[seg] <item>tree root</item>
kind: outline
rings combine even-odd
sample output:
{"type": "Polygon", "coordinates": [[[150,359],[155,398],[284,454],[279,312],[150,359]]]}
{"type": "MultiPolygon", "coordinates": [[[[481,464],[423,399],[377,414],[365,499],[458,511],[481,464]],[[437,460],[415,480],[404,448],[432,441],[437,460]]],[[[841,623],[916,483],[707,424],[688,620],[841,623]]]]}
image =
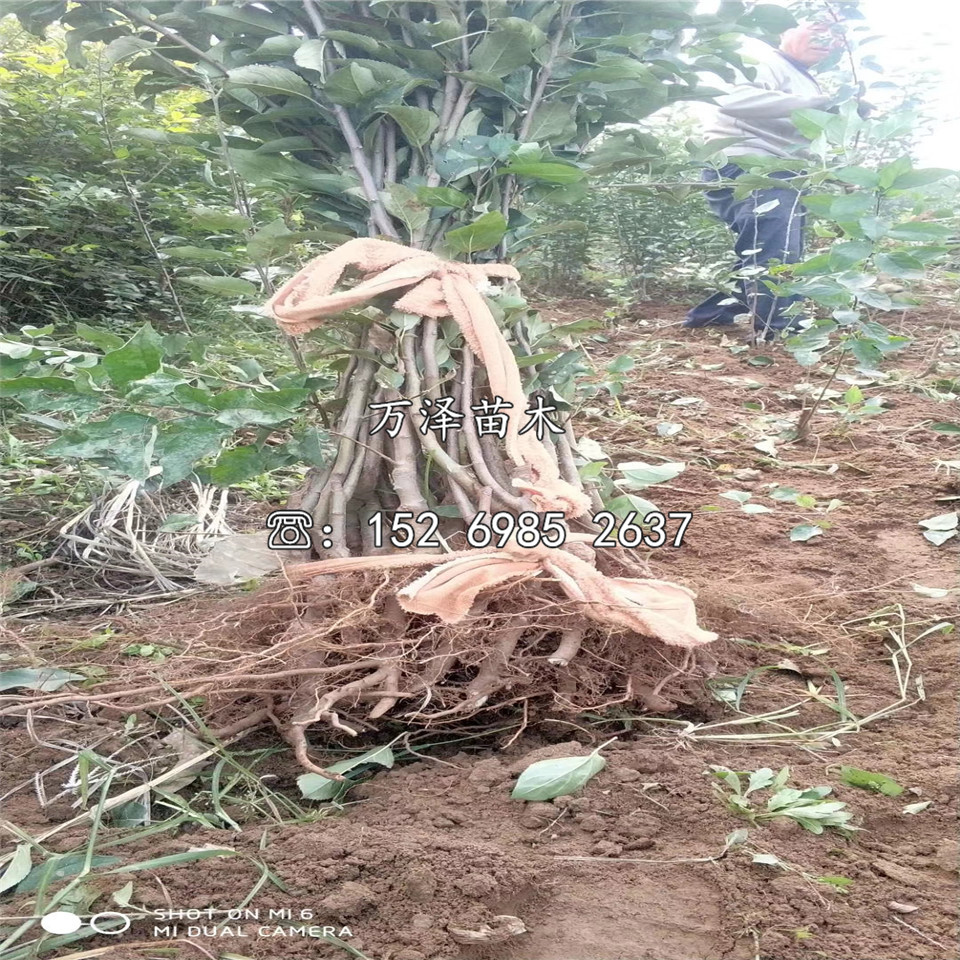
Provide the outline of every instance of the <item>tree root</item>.
{"type": "Polygon", "coordinates": [[[702,670],[691,652],[587,619],[555,582],[545,578],[500,590],[476,604],[463,622],[445,625],[433,617],[404,614],[394,597],[397,590],[420,574],[419,569],[335,574],[296,586],[278,581],[261,589],[242,609],[233,601],[197,636],[196,620],[183,623],[197,651],[169,660],[159,678],[154,664],[121,683],[99,685],[96,691],[10,697],[1,715],[84,702],[90,709],[182,717],[177,709],[184,698],[203,697],[204,728],[220,739],[273,723],[304,770],[340,780],[311,757],[310,732],[325,729],[332,739],[353,738],[391,719],[421,728],[442,727],[480,715],[521,709],[526,721],[618,707],[639,712],[683,698],[688,685],[702,670]]]}

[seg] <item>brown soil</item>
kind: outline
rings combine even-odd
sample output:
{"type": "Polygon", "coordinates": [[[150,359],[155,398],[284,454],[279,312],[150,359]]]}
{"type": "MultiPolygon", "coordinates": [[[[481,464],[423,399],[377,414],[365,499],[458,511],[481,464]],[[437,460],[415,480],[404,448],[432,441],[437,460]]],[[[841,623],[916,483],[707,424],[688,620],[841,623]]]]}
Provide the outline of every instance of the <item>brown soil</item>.
{"type": "MultiPolygon", "coordinates": [[[[747,364],[754,353],[731,354],[737,338],[716,332],[680,332],[681,308],[646,304],[592,355],[597,364],[628,350],[638,361],[617,415],[609,400],[595,400],[582,414],[578,433],[597,439],[614,462],[663,456],[688,462],[677,481],[645,491],[661,509],[694,511],[683,547],[652,552],[653,575],[696,588],[703,626],[720,632],[716,684],[763,667],[745,689],[740,709],[751,715],[803,702],[784,723],[797,730],[838,722],[833,670],[843,683],[846,707],[861,719],[896,702],[899,693],[890,657],[890,631],[904,633],[924,700],[910,684],[910,707],[836,739],[798,745],[731,739],[772,727],[730,726],[698,731],[697,725],[738,717],[703,686],[666,724],[614,716],[536,722],[517,736],[517,724],[499,734],[429,752],[429,758],[382,772],[353,790],[342,813],[285,827],[245,821],[241,833],[194,828],[174,838],[152,838],[119,849],[135,861],[203,845],[228,846],[263,861],[287,887],[286,893],[267,883],[247,907],[261,917],[228,923],[228,935],[214,937],[188,930],[213,921],[179,919],[178,943],[163,943],[146,922],[137,923],[109,958],[153,956],[129,945],[132,937],[176,957],[344,958],[344,950],[301,935],[280,936],[275,930],[322,924],[351,930],[345,941],[372,960],[794,960],[804,957],[858,960],[950,960],[957,957],[957,721],[958,633],[927,628],[955,619],[957,594],[931,600],[912,586],[957,588],[958,540],[936,547],[921,537],[917,521],[955,508],[958,482],[935,462],[958,458],[956,439],[926,430],[923,423],[957,419],[955,408],[917,390],[946,320],[919,310],[901,321],[917,342],[892,362],[898,382],[863,390],[888,397],[889,412],[841,430],[837,415],[820,414],[805,445],[778,442],[779,465],[753,447],[799,411],[795,383],[825,380],[772,348],[768,367],[747,364]],[[713,791],[710,764],[742,771],[790,765],[792,786],[832,785],[861,829],[848,839],[830,829],[818,837],[784,820],[753,826],[726,810],[713,791]],[[517,774],[537,758],[583,754],[613,735],[606,767],[577,795],[530,806],[508,798],[517,774]],[[487,947],[459,945],[448,928],[479,929],[499,914],[520,917],[529,932],[487,947]],[[909,790],[894,798],[841,783],[843,764],[888,774],[909,790]],[[818,507],[803,508],[765,496],[774,482],[816,497],[818,507]],[[720,493],[745,490],[773,512],[749,515],[720,493]],[[792,526],[830,520],[829,530],[804,544],[788,540],[792,526]],[[726,835],[747,826],[748,844],[722,853],[726,835]],[[659,438],[654,425],[666,421],[684,424],[675,437],[659,438]],[[760,853],[776,854],[782,867],[752,862],[760,853]],[[930,800],[922,813],[903,814],[906,804],[930,800]],[[266,920],[269,911],[291,910],[291,919],[266,920]],[[821,881],[822,877],[846,877],[844,890],[821,881]],[[671,400],[696,396],[703,402],[676,406],[671,400]]],[[[260,868],[241,856],[155,870],[157,883],[137,873],[134,901],[156,909],[230,909],[256,884],[260,868]]],[[[17,782],[65,755],[35,745],[20,724],[5,730],[7,766],[17,782]]],[[[33,831],[48,826],[28,790],[6,804],[3,817],[33,831]]],[[[81,716],[70,726],[38,720],[38,736],[92,742],[81,716]]],[[[277,754],[264,770],[294,795],[296,770],[288,754],[277,754]]],[[[599,313],[594,301],[569,301],[546,308],[564,322],[599,313]]],[[[81,829],[50,843],[58,851],[83,843],[81,829]]],[[[115,946],[107,937],[85,941],[83,946],[115,946]]]]}

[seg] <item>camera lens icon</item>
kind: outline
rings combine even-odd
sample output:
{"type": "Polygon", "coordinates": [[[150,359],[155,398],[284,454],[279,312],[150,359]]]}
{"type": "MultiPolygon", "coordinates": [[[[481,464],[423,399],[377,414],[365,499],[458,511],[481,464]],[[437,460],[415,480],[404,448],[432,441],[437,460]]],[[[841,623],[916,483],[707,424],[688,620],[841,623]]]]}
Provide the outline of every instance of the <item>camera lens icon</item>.
{"type": "MultiPolygon", "coordinates": [[[[87,923],[98,934],[116,936],[125,932],[131,927],[131,920],[127,915],[113,911],[108,911],[89,916],[87,923]],[[106,927],[105,922],[113,919],[119,919],[123,921],[123,925],[118,927],[111,925],[106,927]]],[[[69,911],[56,911],[42,917],[40,921],[41,928],[48,933],[56,935],[63,935],[75,933],[83,926],[84,922],[81,917],[69,911]]]]}

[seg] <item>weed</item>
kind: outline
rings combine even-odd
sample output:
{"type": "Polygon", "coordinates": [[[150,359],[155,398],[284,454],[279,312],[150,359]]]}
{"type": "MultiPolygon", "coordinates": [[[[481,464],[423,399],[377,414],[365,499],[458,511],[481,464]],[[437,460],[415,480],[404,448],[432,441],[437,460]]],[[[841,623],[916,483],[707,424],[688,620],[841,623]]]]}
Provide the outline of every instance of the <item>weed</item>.
{"type": "Polygon", "coordinates": [[[833,789],[827,785],[800,790],[786,785],[790,777],[790,767],[785,767],[775,774],[771,768],[762,768],[749,773],[737,773],[721,766],[711,765],[710,772],[719,782],[714,784],[715,791],[728,809],[756,824],[763,823],[782,817],[792,819],[813,834],[822,834],[826,827],[833,827],[847,834],[857,829],[849,823],[853,815],[842,801],[825,801],[833,789]],[[758,791],[769,791],[765,806],[757,806],[759,797],[751,797],[758,791]],[[745,786],[742,780],[744,776],[748,778],[745,786]]]}

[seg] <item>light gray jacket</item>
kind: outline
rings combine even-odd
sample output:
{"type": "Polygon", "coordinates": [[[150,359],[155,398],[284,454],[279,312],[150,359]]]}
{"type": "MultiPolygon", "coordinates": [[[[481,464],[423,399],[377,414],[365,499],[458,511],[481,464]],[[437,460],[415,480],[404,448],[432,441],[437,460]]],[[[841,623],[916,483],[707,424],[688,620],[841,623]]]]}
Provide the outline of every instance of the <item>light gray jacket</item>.
{"type": "Polygon", "coordinates": [[[740,143],[727,147],[724,151],[731,159],[744,155],[762,155],[787,158],[802,155],[809,142],[789,119],[793,111],[806,108],[823,109],[831,99],[822,95],[819,85],[811,75],[775,49],[764,44],[758,44],[745,52],[750,66],[755,66],[756,76],[751,82],[741,75],[723,96],[717,98],[713,118],[705,130],[706,141],[735,137],[740,138],[740,143]]]}

